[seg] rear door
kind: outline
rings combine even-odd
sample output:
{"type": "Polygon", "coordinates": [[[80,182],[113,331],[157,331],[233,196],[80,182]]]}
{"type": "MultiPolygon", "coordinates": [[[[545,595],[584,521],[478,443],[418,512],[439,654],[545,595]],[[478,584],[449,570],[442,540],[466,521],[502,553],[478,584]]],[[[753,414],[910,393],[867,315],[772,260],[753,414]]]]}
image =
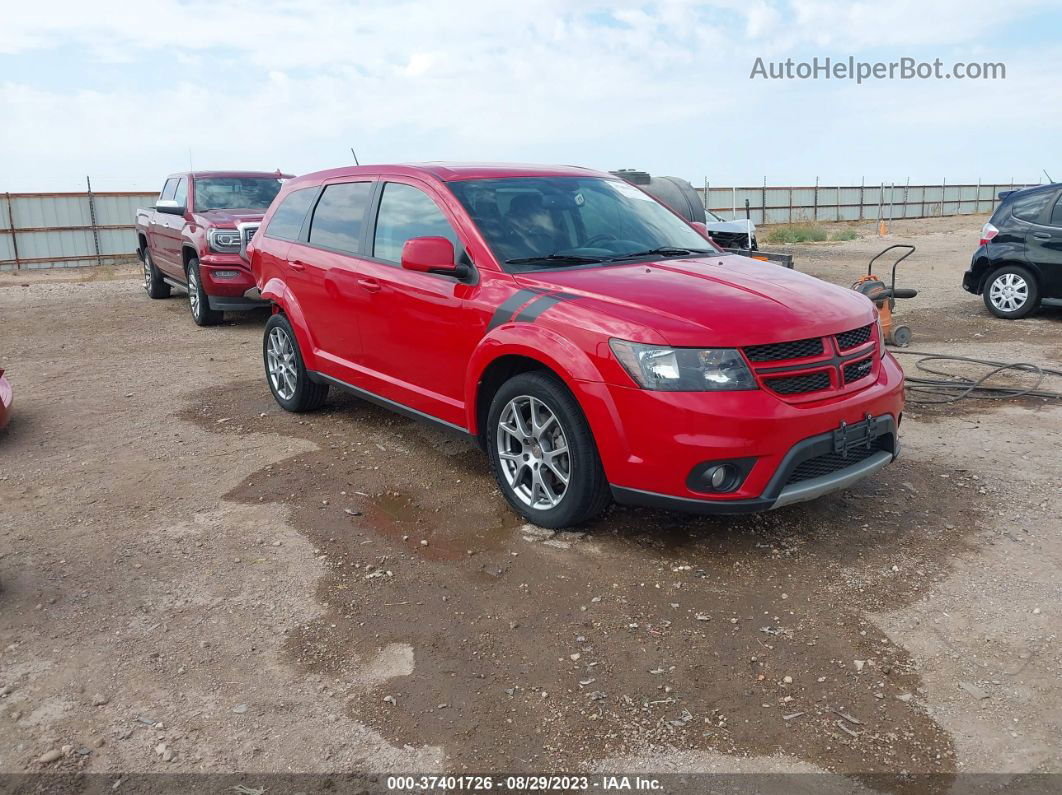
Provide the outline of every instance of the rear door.
{"type": "MultiPolygon", "coordinates": [[[[169,221],[173,216],[156,210],[152,213],[147,233],[148,237],[148,244],[156,267],[170,275],[174,275],[173,254],[168,231],[169,221]]],[[[158,201],[167,200],[173,200],[179,179],[177,176],[170,176],[165,182],[158,201]]]]}
{"type": "Polygon", "coordinates": [[[1062,298],[1062,190],[1050,195],[1036,221],[1032,222],[1026,236],[1026,257],[1039,271],[1041,278],[1041,298],[1058,299],[1062,298]]]}
{"type": "Polygon", "coordinates": [[[157,236],[159,245],[164,253],[165,270],[183,281],[185,277],[182,252],[183,231],[186,223],[188,198],[188,179],[184,176],[174,178],[172,194],[164,197],[175,201],[181,206],[186,208],[185,212],[180,215],[165,213],[155,213],[158,224],[157,236]]]}
{"type": "Polygon", "coordinates": [[[405,270],[400,265],[403,244],[412,237],[441,236],[452,240],[459,263],[466,256],[457,209],[430,185],[412,178],[396,177],[380,182],[374,204],[370,254],[361,258],[353,306],[359,318],[363,351],[358,361],[371,392],[464,428],[464,381],[471,354],[483,334],[482,309],[474,302],[479,293],[478,274],[467,279],[405,270]]]}
{"type": "Polygon", "coordinates": [[[316,355],[319,362],[327,362],[330,368],[327,374],[351,384],[360,385],[361,379],[355,364],[361,353],[357,310],[360,288],[359,259],[366,247],[366,221],[375,186],[374,177],[368,176],[355,179],[347,178],[326,182],[311,208],[304,234],[292,244],[287,256],[291,266],[299,270],[301,287],[298,296],[312,330],[316,355]]]}

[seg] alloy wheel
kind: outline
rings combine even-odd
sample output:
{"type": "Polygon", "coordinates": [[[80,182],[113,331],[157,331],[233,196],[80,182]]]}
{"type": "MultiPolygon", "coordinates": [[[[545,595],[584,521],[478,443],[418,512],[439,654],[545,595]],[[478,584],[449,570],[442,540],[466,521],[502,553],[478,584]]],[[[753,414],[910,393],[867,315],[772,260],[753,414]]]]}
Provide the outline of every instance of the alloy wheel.
{"type": "Polygon", "coordinates": [[[296,358],[293,344],[289,336],[284,329],[278,327],[272,329],[269,334],[267,350],[267,367],[270,380],[274,390],[283,400],[291,400],[295,393],[297,384],[296,358]]]}
{"type": "Polygon", "coordinates": [[[188,272],[188,289],[191,312],[197,320],[200,316],[200,302],[199,287],[196,272],[194,268],[190,268],[188,272]]]}
{"type": "Polygon", "coordinates": [[[555,508],[565,497],[571,477],[572,458],[564,431],[555,413],[542,400],[524,395],[511,399],[499,416],[496,432],[496,446],[500,467],[506,482],[520,501],[533,509],[544,510],[555,508]]]}
{"type": "Polygon", "coordinates": [[[994,280],[991,284],[989,298],[995,308],[1004,312],[1013,312],[1024,306],[1029,296],[1029,286],[1025,279],[1015,273],[1005,273],[994,280]]]}

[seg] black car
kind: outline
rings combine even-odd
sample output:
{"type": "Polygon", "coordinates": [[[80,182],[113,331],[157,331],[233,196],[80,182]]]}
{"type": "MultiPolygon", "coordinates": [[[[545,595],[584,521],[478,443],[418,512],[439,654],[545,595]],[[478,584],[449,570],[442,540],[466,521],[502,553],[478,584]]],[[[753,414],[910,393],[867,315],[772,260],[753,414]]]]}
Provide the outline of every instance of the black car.
{"type": "Polygon", "coordinates": [[[1025,317],[1042,304],[1062,306],[1062,182],[1000,193],[1001,201],[988,223],[982,228],[980,246],[973,256],[970,267],[963,276],[963,288],[969,292],[983,295],[986,307],[998,317],[1012,319],[1025,317]]]}

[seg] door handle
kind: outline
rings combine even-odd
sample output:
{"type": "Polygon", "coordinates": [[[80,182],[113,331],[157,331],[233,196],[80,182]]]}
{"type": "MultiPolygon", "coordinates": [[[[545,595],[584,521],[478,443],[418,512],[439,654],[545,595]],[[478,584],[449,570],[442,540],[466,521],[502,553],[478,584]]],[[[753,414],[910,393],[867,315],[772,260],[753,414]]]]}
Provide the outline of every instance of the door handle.
{"type": "Polygon", "coordinates": [[[367,278],[357,280],[358,285],[371,292],[378,292],[381,288],[381,284],[375,279],[367,278]]]}
{"type": "Polygon", "coordinates": [[[292,270],[299,271],[304,271],[306,267],[306,263],[300,260],[292,260],[288,262],[292,270]]]}
{"type": "Polygon", "coordinates": [[[1046,240],[1051,239],[1052,235],[1048,233],[1040,232],[1034,232],[1033,237],[1046,240]]]}

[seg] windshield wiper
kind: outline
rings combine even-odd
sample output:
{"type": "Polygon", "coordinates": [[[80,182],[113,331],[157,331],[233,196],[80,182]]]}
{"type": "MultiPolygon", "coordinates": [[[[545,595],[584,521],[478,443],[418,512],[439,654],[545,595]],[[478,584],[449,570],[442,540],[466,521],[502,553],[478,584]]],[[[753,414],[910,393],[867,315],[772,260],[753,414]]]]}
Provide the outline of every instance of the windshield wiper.
{"type": "Polygon", "coordinates": [[[597,263],[605,261],[604,258],[576,255],[555,253],[547,255],[511,259],[505,260],[506,264],[525,264],[537,262],[545,262],[575,264],[597,263]]]}
{"type": "Polygon", "coordinates": [[[616,261],[631,258],[656,255],[663,256],[687,256],[693,254],[718,254],[719,252],[715,250],[699,249],[692,249],[677,247],[664,246],[657,248],[610,257],[607,261],[616,261]]]}

